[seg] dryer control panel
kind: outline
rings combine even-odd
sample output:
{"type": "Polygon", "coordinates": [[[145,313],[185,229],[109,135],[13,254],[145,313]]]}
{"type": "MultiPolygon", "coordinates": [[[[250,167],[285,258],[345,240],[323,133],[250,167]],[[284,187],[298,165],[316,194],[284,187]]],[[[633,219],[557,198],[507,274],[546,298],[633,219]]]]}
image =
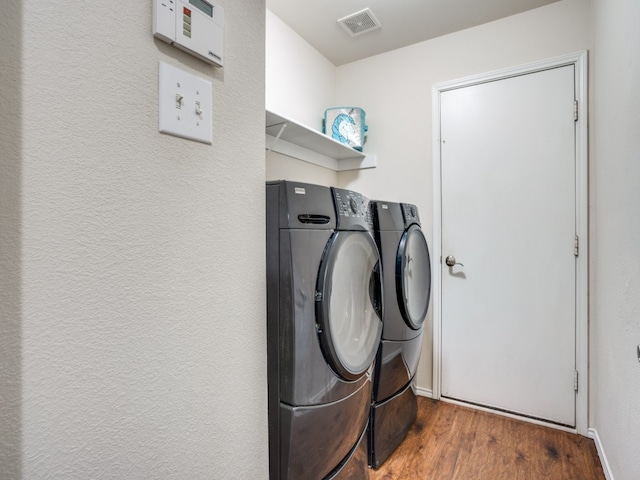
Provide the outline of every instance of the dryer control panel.
{"type": "Polygon", "coordinates": [[[337,225],[337,230],[369,230],[373,228],[373,224],[369,199],[360,193],[349,190],[332,187],[332,191],[334,199],[334,204],[336,209],[337,225]]]}
{"type": "Polygon", "coordinates": [[[412,204],[402,203],[401,206],[405,223],[405,227],[406,227],[412,224],[416,224],[420,225],[420,221],[418,211],[416,206],[412,204]]]}

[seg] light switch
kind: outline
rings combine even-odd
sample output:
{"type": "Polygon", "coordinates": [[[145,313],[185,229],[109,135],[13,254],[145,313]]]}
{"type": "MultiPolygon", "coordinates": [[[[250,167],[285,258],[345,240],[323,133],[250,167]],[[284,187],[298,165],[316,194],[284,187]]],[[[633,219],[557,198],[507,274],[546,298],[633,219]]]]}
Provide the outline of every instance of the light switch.
{"type": "Polygon", "coordinates": [[[179,69],[163,62],[159,62],[159,132],[210,144],[212,143],[212,84],[208,81],[179,69]]]}

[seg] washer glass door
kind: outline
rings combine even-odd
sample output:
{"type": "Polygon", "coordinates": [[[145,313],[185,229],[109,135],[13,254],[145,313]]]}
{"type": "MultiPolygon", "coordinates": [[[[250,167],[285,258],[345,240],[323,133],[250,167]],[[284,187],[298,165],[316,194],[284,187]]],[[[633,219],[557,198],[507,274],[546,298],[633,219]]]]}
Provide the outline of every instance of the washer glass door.
{"type": "Polygon", "coordinates": [[[398,303],[405,322],[414,330],[421,328],[426,317],[430,299],[431,269],[428,245],[420,227],[414,224],[409,227],[402,235],[399,245],[396,260],[396,291],[398,303]]]}
{"type": "Polygon", "coordinates": [[[382,332],[382,300],[379,252],[369,232],[338,231],[334,233],[324,250],[319,273],[316,295],[316,319],[319,338],[323,353],[330,366],[339,376],[349,381],[355,380],[363,375],[370,367],[376,355],[382,332]]]}

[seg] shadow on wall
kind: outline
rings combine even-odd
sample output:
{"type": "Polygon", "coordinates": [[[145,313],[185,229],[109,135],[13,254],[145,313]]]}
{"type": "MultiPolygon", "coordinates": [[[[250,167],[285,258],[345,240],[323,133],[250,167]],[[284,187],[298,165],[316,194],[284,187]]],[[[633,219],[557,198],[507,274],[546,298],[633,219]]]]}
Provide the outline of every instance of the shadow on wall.
{"type": "Polygon", "coordinates": [[[8,2],[3,8],[3,13],[0,19],[0,107],[0,479],[22,479],[22,415],[21,392],[22,383],[21,352],[22,309],[21,300],[21,224],[22,206],[21,202],[22,168],[21,162],[22,156],[22,87],[22,2],[8,2]]]}

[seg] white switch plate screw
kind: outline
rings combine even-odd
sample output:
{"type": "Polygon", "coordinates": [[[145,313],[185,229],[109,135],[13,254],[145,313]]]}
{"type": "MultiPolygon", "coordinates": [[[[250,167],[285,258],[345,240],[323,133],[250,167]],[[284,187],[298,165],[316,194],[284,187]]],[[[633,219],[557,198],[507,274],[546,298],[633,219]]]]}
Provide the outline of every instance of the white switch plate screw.
{"type": "Polygon", "coordinates": [[[209,144],[212,144],[212,86],[211,82],[181,70],[163,62],[159,62],[159,128],[160,132],[209,144]],[[180,115],[176,115],[176,110],[180,111],[180,115]],[[197,101],[200,107],[195,106],[197,101]]]}

